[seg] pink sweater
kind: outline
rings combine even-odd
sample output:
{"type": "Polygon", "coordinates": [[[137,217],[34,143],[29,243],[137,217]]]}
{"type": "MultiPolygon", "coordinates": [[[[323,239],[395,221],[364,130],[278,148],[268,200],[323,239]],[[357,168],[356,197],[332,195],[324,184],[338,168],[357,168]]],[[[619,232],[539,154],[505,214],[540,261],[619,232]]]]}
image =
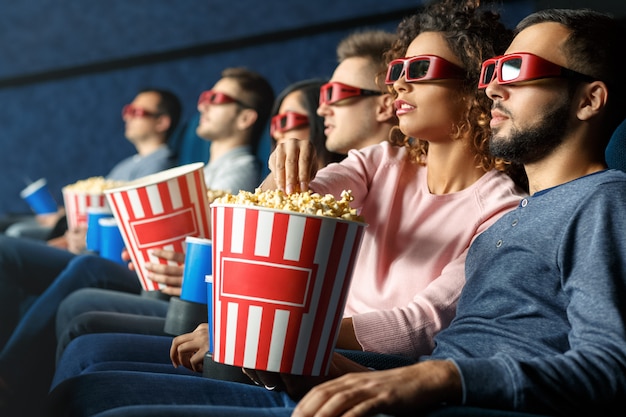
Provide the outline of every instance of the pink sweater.
{"type": "Polygon", "coordinates": [[[354,197],[353,206],[359,208],[367,224],[359,255],[357,259],[344,315],[352,318],[357,339],[365,351],[404,355],[415,357],[430,353],[434,346],[433,336],[448,325],[454,316],[458,297],[465,282],[464,263],[467,250],[473,239],[506,212],[514,208],[525,195],[508,176],[494,170],[487,173],[470,187],[459,192],[443,195],[434,195],[429,192],[426,179],[427,168],[409,161],[405,149],[384,143],[356,151],[351,151],[346,160],[319,170],[310,188],[318,193],[339,195],[342,190],[351,190],[354,197]]]}

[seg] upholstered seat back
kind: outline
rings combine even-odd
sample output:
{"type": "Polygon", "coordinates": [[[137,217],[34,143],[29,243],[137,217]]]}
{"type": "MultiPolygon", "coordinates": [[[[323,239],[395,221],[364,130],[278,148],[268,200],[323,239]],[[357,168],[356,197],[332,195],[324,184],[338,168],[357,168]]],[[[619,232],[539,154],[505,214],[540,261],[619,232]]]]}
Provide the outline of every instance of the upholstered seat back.
{"type": "Polygon", "coordinates": [[[607,147],[605,153],[605,157],[609,168],[616,169],[620,169],[626,172],[626,120],[624,120],[617,128],[613,134],[607,147]]]}

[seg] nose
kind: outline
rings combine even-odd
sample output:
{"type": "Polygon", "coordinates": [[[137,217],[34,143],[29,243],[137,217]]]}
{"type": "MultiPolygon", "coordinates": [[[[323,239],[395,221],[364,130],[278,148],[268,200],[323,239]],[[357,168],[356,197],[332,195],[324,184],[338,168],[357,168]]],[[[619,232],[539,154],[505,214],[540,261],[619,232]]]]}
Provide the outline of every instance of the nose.
{"type": "Polygon", "coordinates": [[[325,103],[321,104],[319,104],[317,109],[316,112],[318,116],[323,117],[327,116],[328,115],[332,112],[331,107],[331,106],[325,103]]]}
{"type": "Polygon", "coordinates": [[[206,111],[209,105],[210,104],[206,101],[199,101],[197,105],[197,110],[201,113],[206,111]]]}
{"type": "Polygon", "coordinates": [[[506,88],[498,83],[497,77],[494,77],[484,90],[488,98],[492,100],[496,100],[498,98],[503,98],[506,94],[506,88]]]}
{"type": "Polygon", "coordinates": [[[407,83],[405,79],[405,71],[402,71],[402,72],[398,78],[393,84],[393,88],[397,93],[401,92],[405,92],[409,87],[410,83],[407,83]]]}

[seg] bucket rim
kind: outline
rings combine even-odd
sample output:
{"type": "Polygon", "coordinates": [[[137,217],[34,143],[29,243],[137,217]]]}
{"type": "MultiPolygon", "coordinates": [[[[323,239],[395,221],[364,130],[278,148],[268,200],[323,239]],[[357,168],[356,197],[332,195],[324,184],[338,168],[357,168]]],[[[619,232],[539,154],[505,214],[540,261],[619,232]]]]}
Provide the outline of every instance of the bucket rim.
{"type": "Polygon", "coordinates": [[[345,219],[340,217],[336,217],[312,214],[303,213],[295,211],[280,209],[271,208],[262,206],[254,205],[227,203],[214,202],[209,205],[211,209],[218,207],[225,207],[242,208],[278,213],[295,215],[300,217],[304,217],[321,219],[332,220],[345,223],[351,223],[366,227],[369,225],[365,222],[354,220],[345,219]]]}
{"type": "Polygon", "coordinates": [[[200,170],[202,170],[205,164],[202,162],[197,162],[178,166],[152,174],[130,181],[121,186],[110,188],[103,190],[103,194],[110,194],[132,190],[157,184],[165,182],[194,172],[200,170]]]}

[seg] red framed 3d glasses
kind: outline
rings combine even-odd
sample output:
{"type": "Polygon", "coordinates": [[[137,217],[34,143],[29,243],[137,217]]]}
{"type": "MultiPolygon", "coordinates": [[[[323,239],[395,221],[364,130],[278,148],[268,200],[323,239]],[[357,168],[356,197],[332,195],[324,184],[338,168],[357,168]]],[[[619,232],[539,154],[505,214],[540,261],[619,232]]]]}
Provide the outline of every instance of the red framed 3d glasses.
{"type": "Polygon", "coordinates": [[[385,83],[392,84],[403,76],[406,82],[417,82],[444,79],[462,79],[466,78],[466,71],[462,68],[440,57],[433,55],[420,55],[418,56],[396,59],[389,63],[385,83]]]}
{"type": "Polygon", "coordinates": [[[270,126],[270,136],[274,137],[275,133],[282,133],[302,127],[306,126],[310,123],[307,115],[302,114],[295,112],[287,111],[276,115],[271,119],[270,126]]]}
{"type": "Polygon", "coordinates": [[[593,81],[592,77],[558,65],[531,53],[515,53],[492,58],[483,62],[478,87],[480,89],[486,88],[495,78],[499,84],[503,85],[544,78],[561,77],[579,78],[586,81],[593,81]]]}
{"type": "Polygon", "coordinates": [[[129,117],[133,118],[146,117],[150,117],[154,118],[158,117],[162,115],[161,113],[153,112],[149,111],[145,109],[131,104],[126,104],[128,105],[123,106],[122,113],[122,118],[129,117]]]}
{"type": "Polygon", "coordinates": [[[209,104],[214,105],[226,104],[235,103],[245,108],[249,108],[251,107],[238,100],[224,93],[212,90],[208,90],[201,93],[198,100],[198,106],[209,104]]]}
{"type": "Polygon", "coordinates": [[[324,104],[331,105],[343,100],[353,97],[371,96],[382,95],[383,93],[379,91],[364,89],[337,82],[330,82],[321,86],[320,91],[320,97],[319,104],[320,106],[324,104]]]}

